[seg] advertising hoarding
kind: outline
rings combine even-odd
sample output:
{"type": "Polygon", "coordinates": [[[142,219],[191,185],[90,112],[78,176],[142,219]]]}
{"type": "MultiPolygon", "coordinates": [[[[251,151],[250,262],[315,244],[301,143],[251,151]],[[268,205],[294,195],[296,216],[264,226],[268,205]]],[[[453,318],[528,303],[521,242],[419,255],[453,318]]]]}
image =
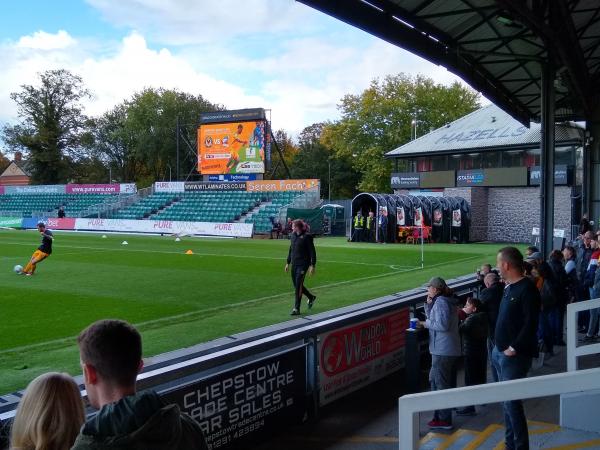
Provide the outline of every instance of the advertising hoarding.
{"type": "Polygon", "coordinates": [[[209,449],[216,449],[236,447],[243,449],[242,442],[268,435],[275,429],[302,422],[307,407],[305,399],[306,387],[306,349],[302,347],[281,354],[232,368],[165,393],[160,393],[165,402],[178,404],[181,410],[189,415],[198,422],[206,438],[209,449]]]}
{"type": "Polygon", "coordinates": [[[420,174],[417,172],[410,172],[406,173],[391,173],[391,187],[394,189],[416,187],[420,187],[420,174]]]}
{"type": "Polygon", "coordinates": [[[23,218],[19,217],[0,217],[0,228],[4,227],[11,228],[19,228],[22,226],[23,218]]]}
{"type": "Polygon", "coordinates": [[[457,172],[456,185],[460,187],[481,186],[527,186],[527,167],[514,167],[512,168],[478,169],[476,170],[461,170],[457,172]]]}
{"type": "Polygon", "coordinates": [[[164,192],[171,193],[180,192],[184,192],[184,182],[154,182],[154,192],[164,192]]]}
{"type": "Polygon", "coordinates": [[[404,366],[405,340],[405,334],[409,324],[409,311],[407,307],[399,311],[387,314],[340,329],[319,335],[318,353],[320,364],[319,370],[320,382],[320,405],[327,404],[377,380],[399,369],[404,366]]]}
{"type": "Polygon", "coordinates": [[[198,172],[204,175],[216,174],[265,173],[265,134],[266,120],[260,120],[254,121],[223,123],[209,123],[201,124],[198,130],[198,172]]]}
{"type": "Polygon", "coordinates": [[[42,185],[32,186],[28,185],[26,186],[5,186],[4,188],[5,194],[53,194],[55,193],[62,194],[66,192],[66,185],[42,185]]]}
{"type": "Polygon", "coordinates": [[[190,192],[199,191],[246,191],[246,182],[185,182],[184,184],[184,191],[192,191],[190,192]]]}
{"type": "MultiPolygon", "coordinates": [[[[569,171],[568,166],[564,165],[556,165],[554,175],[554,185],[565,185],[569,184],[569,171]]],[[[529,184],[533,186],[539,186],[541,177],[541,170],[540,166],[535,166],[530,168],[530,180],[529,184]]]]}
{"type": "Polygon", "coordinates": [[[75,230],[131,232],[176,234],[183,234],[230,237],[252,237],[252,224],[240,223],[187,222],[182,221],[160,220],[132,220],[110,219],[86,218],[76,218],[75,230]]]}
{"type": "Polygon", "coordinates": [[[262,192],[285,191],[305,191],[311,189],[319,188],[319,179],[291,179],[289,180],[267,180],[247,181],[246,186],[248,192],[262,192]]]}
{"type": "Polygon", "coordinates": [[[257,179],[257,174],[223,174],[221,175],[208,175],[208,182],[240,182],[253,181],[257,179]]]}

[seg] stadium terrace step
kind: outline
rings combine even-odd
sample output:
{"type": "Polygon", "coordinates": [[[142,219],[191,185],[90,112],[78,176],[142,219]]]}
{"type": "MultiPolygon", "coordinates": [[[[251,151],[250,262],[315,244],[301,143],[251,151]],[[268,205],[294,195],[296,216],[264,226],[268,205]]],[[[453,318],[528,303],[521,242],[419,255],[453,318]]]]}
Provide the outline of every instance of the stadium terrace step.
{"type": "MultiPolygon", "coordinates": [[[[424,450],[498,450],[504,448],[504,426],[499,424],[493,424],[480,431],[464,429],[459,429],[449,433],[430,432],[421,439],[419,449],[424,450]]],[[[532,421],[528,421],[530,445],[530,449],[545,449],[566,450],[584,448],[590,448],[600,449],[600,434],[563,428],[554,424],[532,421]]]]}

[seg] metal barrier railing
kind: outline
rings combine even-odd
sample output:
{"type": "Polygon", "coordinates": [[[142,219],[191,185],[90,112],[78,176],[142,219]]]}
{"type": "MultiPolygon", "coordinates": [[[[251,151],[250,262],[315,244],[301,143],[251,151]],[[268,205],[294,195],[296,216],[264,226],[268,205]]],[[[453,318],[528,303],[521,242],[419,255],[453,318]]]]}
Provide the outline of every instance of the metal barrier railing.
{"type": "Polygon", "coordinates": [[[419,443],[419,413],[423,411],[463,407],[475,404],[487,404],[507,401],[528,399],[600,389],[600,369],[590,369],[569,373],[561,373],[482,385],[471,386],[453,389],[406,395],[399,398],[399,450],[417,450],[419,443]]]}
{"type": "Polygon", "coordinates": [[[600,308],[600,299],[592,299],[567,305],[567,369],[569,372],[578,370],[578,358],[582,356],[600,354],[600,343],[577,346],[578,341],[577,337],[578,325],[578,312],[600,308]]]}

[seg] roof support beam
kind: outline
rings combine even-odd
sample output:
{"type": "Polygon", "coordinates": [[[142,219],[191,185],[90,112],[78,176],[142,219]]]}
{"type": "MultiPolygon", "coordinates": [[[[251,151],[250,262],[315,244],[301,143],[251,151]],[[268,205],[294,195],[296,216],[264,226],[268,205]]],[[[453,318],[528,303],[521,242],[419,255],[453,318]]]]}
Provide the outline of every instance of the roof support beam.
{"type": "Polygon", "coordinates": [[[534,11],[527,7],[526,3],[519,0],[497,0],[497,3],[513,14],[529,28],[536,32],[547,45],[549,49],[553,49],[555,53],[549,55],[554,64],[561,64],[565,66],[569,74],[573,90],[581,104],[586,115],[591,114],[597,93],[592,87],[583,55],[571,17],[571,14],[564,0],[553,0],[546,3],[549,10],[541,9],[534,11]],[[546,16],[548,17],[550,23],[547,23],[546,16]]]}

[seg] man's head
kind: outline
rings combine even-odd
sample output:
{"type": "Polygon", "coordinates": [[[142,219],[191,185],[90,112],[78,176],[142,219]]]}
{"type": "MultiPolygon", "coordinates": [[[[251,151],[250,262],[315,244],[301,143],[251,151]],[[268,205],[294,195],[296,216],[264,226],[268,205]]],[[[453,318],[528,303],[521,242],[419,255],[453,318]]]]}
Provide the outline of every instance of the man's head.
{"type": "Polygon", "coordinates": [[[135,392],[136,377],[143,367],[142,354],[142,343],[141,336],[137,330],[127,322],[119,320],[101,320],[92,324],[82,331],[78,337],[78,342],[84,378],[90,404],[98,409],[106,403],[104,399],[117,392],[135,392]]]}
{"type": "Polygon", "coordinates": [[[306,229],[306,227],[304,221],[300,219],[297,219],[293,221],[293,231],[298,234],[299,234],[303,233],[306,229]]]}
{"type": "Polygon", "coordinates": [[[520,279],[523,275],[524,266],[523,265],[523,256],[517,248],[513,247],[504,247],[497,253],[497,266],[499,269],[501,277],[508,282],[520,279]]]}
{"type": "Polygon", "coordinates": [[[485,276],[486,275],[491,272],[492,269],[491,264],[486,263],[481,266],[481,274],[485,276]]]}
{"type": "Polygon", "coordinates": [[[241,124],[240,123],[237,127],[237,132],[240,133],[243,131],[243,125],[241,124]]]}
{"type": "Polygon", "coordinates": [[[594,236],[592,232],[591,231],[587,231],[583,236],[583,241],[585,246],[588,247],[590,246],[591,242],[594,238],[594,236]]]}
{"type": "Polygon", "coordinates": [[[488,288],[499,281],[500,280],[499,276],[495,273],[487,273],[489,274],[485,275],[484,280],[483,280],[486,287],[488,288]]]}
{"type": "Polygon", "coordinates": [[[537,265],[543,261],[543,257],[541,253],[539,252],[536,252],[532,253],[525,258],[525,260],[535,265],[537,265]]]}
{"type": "Polygon", "coordinates": [[[46,228],[46,227],[45,223],[41,222],[38,222],[37,227],[40,232],[44,232],[46,228]]]}
{"type": "Polygon", "coordinates": [[[539,250],[537,247],[533,246],[530,246],[526,248],[525,253],[526,256],[529,256],[534,253],[539,252],[539,250]]]}
{"type": "Polygon", "coordinates": [[[468,314],[472,314],[476,312],[481,310],[482,306],[482,304],[480,300],[476,298],[472,298],[470,297],[466,300],[465,307],[462,309],[468,314]]]}

